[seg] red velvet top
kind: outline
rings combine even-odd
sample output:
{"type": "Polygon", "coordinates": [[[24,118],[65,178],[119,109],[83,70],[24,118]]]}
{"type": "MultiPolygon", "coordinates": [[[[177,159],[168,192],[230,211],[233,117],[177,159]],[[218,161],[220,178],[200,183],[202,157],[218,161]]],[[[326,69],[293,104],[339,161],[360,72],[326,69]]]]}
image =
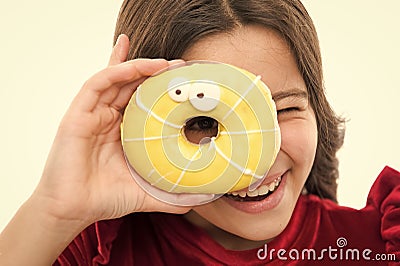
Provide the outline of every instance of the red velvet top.
{"type": "Polygon", "coordinates": [[[157,213],[138,213],[129,215],[119,219],[98,222],[85,229],[66,249],[54,265],[186,265],[330,265],[400,265],[400,173],[387,166],[380,174],[371,189],[366,206],[360,210],[340,206],[329,200],[324,200],[312,195],[300,196],[292,217],[286,229],[272,241],[259,248],[242,251],[227,250],[216,242],[202,229],[191,224],[180,215],[157,213]]]}

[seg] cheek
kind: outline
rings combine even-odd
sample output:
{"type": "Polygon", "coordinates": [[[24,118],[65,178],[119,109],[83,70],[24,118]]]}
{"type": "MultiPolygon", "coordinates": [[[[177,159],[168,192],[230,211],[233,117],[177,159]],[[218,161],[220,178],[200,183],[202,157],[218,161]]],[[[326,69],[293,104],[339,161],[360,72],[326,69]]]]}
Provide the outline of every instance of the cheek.
{"type": "Polygon", "coordinates": [[[310,119],[297,119],[289,121],[286,121],[280,124],[281,130],[281,134],[282,140],[281,149],[291,160],[294,166],[301,166],[306,168],[310,170],[312,165],[314,161],[317,144],[317,140],[318,136],[317,132],[317,128],[314,116],[310,114],[310,119]]]}

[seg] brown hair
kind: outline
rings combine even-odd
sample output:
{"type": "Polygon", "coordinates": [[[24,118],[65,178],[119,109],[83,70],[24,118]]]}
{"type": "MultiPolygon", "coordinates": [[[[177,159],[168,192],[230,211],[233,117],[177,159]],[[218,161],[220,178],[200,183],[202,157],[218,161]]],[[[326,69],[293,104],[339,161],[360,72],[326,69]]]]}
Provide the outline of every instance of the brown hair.
{"type": "Polygon", "coordinates": [[[318,130],[318,144],[314,163],[305,185],[309,193],[336,201],[336,196],[338,172],[338,161],[336,157],[337,150],[342,146],[344,134],[343,120],[334,114],[325,96],[323,82],[322,65],[319,44],[316,31],[309,15],[300,1],[296,0],[157,0],[125,0],[121,8],[115,31],[115,41],[118,35],[124,33],[131,39],[131,45],[128,59],[139,58],[160,58],[173,59],[180,58],[189,46],[203,37],[212,34],[232,31],[240,25],[253,24],[258,24],[274,30],[281,34],[291,48],[296,60],[299,69],[306,84],[311,105],[315,111],[318,130]]]}

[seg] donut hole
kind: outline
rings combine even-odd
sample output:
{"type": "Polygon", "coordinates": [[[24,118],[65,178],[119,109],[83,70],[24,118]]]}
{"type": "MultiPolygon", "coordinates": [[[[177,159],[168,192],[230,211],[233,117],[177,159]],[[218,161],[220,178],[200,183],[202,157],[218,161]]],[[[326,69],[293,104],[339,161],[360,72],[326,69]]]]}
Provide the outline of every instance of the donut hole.
{"type": "Polygon", "coordinates": [[[210,142],[212,137],[217,137],[219,130],[219,125],[218,121],[213,118],[206,116],[197,116],[187,120],[183,128],[183,133],[185,137],[190,143],[203,145],[210,142]]]}

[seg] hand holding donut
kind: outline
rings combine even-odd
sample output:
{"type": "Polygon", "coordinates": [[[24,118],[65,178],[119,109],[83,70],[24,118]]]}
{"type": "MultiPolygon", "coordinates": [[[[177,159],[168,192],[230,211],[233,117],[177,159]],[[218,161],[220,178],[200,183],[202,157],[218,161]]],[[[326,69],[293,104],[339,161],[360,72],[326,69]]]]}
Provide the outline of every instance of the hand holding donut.
{"type": "Polygon", "coordinates": [[[90,223],[100,219],[106,219],[119,217],[135,211],[162,211],[184,213],[190,208],[181,208],[162,203],[147,195],[133,180],[127,168],[121,147],[120,134],[121,113],[136,88],[146,77],[174,63],[161,59],[140,59],[124,62],[128,53],[129,39],[122,34],[112,53],[109,66],[96,74],[87,81],[72,103],[61,123],[44,171],[42,179],[34,195],[45,197],[51,213],[56,216],[68,219],[88,219],[90,223]]]}
{"type": "MultiPolygon", "coordinates": [[[[53,144],[41,179],[34,193],[20,208],[0,236],[0,265],[50,265],[80,231],[95,221],[120,217],[129,213],[143,211],[156,211],[178,213],[186,213],[191,207],[180,207],[160,202],[143,191],[132,178],[123,155],[120,134],[120,126],[124,109],[136,88],[140,84],[150,75],[173,64],[163,59],[141,59],[125,62],[129,47],[129,39],[122,34],[113,50],[108,67],[91,77],[84,85],[71,104],[62,121],[53,144]]],[[[204,196],[207,201],[210,195],[193,195],[197,199],[204,196]]],[[[185,195],[172,194],[169,196],[178,198],[185,195]]]]}

